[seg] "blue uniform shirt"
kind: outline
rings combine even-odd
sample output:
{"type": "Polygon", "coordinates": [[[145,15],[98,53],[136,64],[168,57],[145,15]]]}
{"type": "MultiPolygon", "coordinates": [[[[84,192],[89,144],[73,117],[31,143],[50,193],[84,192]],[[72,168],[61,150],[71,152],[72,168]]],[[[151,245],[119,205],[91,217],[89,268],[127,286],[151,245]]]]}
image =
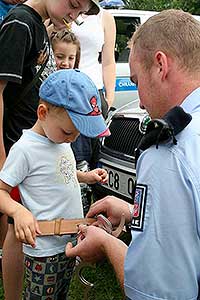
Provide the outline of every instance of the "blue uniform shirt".
{"type": "Polygon", "coordinates": [[[139,300],[159,300],[163,299],[172,300],[187,300],[198,299],[199,284],[200,276],[200,87],[189,95],[181,105],[185,111],[192,115],[192,120],[186,128],[176,136],[178,142],[176,146],[171,142],[159,145],[157,150],[155,146],[153,146],[143,152],[139,158],[136,171],[137,175],[137,184],[134,202],[134,216],[132,234],[132,241],[129,247],[125,263],[125,288],[126,294],[130,299],[139,300]]]}

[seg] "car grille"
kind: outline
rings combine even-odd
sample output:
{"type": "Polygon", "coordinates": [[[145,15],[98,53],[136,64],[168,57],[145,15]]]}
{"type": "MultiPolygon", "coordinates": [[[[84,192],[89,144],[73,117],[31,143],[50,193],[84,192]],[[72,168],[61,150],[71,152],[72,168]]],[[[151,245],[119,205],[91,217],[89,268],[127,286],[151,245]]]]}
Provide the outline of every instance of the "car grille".
{"type": "Polygon", "coordinates": [[[139,130],[139,126],[140,122],[139,119],[134,118],[114,117],[109,127],[111,134],[111,136],[105,138],[103,143],[102,152],[107,152],[111,153],[112,151],[112,155],[118,157],[120,153],[123,153],[123,155],[134,157],[135,147],[136,149],[143,135],[139,130]]]}

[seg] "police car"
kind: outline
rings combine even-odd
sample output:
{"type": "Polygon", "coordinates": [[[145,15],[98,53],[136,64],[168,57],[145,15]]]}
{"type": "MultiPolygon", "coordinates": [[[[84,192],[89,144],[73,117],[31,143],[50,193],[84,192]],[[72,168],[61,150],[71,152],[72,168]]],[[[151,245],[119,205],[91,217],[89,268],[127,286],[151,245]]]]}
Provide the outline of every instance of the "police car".
{"type": "Polygon", "coordinates": [[[128,60],[129,54],[128,43],[133,33],[138,25],[143,23],[151,16],[158,12],[120,9],[119,9],[109,9],[109,12],[114,16],[117,30],[115,55],[116,61],[116,75],[115,98],[113,106],[117,109],[110,114],[108,120],[111,136],[102,139],[99,150],[94,152],[93,161],[93,167],[100,167],[105,169],[108,171],[109,179],[106,185],[96,184],[92,187],[94,194],[94,198],[99,199],[107,195],[115,195],[129,202],[131,202],[135,184],[135,156],[134,152],[144,133],[143,123],[146,118],[146,112],[139,109],[138,104],[139,102],[137,88],[130,80],[130,72],[128,60]]]}
{"type": "MultiPolygon", "coordinates": [[[[137,26],[144,23],[147,19],[159,12],[153,11],[133,10],[123,9],[109,9],[109,12],[114,16],[116,24],[116,46],[115,50],[116,66],[116,78],[115,95],[115,99],[113,105],[116,109],[120,107],[131,101],[138,99],[138,95],[137,88],[130,80],[130,73],[128,61],[129,53],[129,47],[128,43],[130,38],[134,32],[137,26]]],[[[105,4],[104,8],[108,8],[113,6],[117,6],[117,2],[122,0],[104,0],[105,4]]],[[[194,15],[194,16],[200,22],[200,16],[194,15]]],[[[119,4],[119,8],[124,5],[119,4]]]]}
{"type": "MultiPolygon", "coordinates": [[[[114,106],[116,110],[110,114],[108,121],[111,136],[102,139],[100,143],[100,148],[94,154],[94,163],[95,167],[100,167],[107,170],[109,177],[107,184],[94,184],[93,189],[95,198],[99,199],[107,195],[113,195],[132,203],[136,176],[135,169],[135,150],[144,134],[147,125],[150,119],[145,110],[141,110],[138,106],[139,100],[136,86],[130,81],[130,77],[128,59],[128,53],[124,53],[127,48],[127,43],[129,38],[135,29],[135,25],[142,24],[151,16],[158,13],[157,12],[117,9],[110,9],[110,11],[115,18],[117,30],[116,45],[117,79],[116,77],[115,97],[114,106]]],[[[194,16],[194,17],[200,21],[200,16],[194,16]]]]}
{"type": "Polygon", "coordinates": [[[138,25],[143,23],[151,16],[158,12],[152,11],[133,10],[123,9],[109,9],[109,12],[114,16],[116,24],[116,45],[115,49],[116,69],[116,78],[115,95],[115,99],[112,107],[118,108],[122,106],[131,101],[138,99],[137,88],[135,84],[130,81],[130,73],[128,61],[129,53],[130,52],[129,43],[131,37],[135,30],[138,25]]]}
{"type": "Polygon", "coordinates": [[[135,100],[116,110],[110,118],[109,124],[109,128],[111,132],[111,135],[102,139],[98,153],[95,154],[96,158],[96,166],[107,170],[109,178],[107,184],[94,184],[93,189],[95,199],[99,199],[107,195],[114,195],[131,203],[133,197],[135,182],[135,150],[144,134],[147,125],[150,119],[145,110],[141,110],[137,105],[138,99],[135,100]]]}

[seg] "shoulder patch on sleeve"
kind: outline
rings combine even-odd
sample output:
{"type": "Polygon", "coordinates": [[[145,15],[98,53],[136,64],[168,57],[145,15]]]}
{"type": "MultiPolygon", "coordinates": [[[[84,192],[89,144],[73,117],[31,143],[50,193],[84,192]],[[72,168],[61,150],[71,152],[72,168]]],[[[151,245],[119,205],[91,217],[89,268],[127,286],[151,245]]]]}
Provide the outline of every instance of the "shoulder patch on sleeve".
{"type": "Polygon", "coordinates": [[[134,207],[133,216],[132,220],[131,229],[141,231],[143,231],[143,227],[146,204],[147,189],[147,185],[137,184],[135,189],[134,202],[134,207]]]}

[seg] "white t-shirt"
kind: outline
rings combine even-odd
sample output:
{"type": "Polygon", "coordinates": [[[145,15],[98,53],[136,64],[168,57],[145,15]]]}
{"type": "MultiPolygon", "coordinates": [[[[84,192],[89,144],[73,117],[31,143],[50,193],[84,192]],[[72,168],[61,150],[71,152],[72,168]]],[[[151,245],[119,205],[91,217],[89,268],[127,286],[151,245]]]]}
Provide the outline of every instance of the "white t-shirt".
{"type": "MultiPolygon", "coordinates": [[[[52,142],[47,138],[36,133],[31,130],[24,130],[22,136],[12,147],[2,170],[0,173],[0,179],[11,186],[18,186],[20,191],[21,198],[23,205],[31,211],[37,220],[52,220],[58,218],[70,219],[83,217],[80,189],[76,173],[76,166],[74,156],[70,144],[65,143],[61,144],[56,144],[52,142]]],[[[37,237],[36,242],[36,249],[30,246],[24,245],[24,253],[36,257],[51,256],[65,251],[66,242],[70,240],[70,236],[65,235],[63,236],[53,236],[37,237]]]]}
{"type": "Polygon", "coordinates": [[[102,67],[98,60],[99,54],[102,50],[104,43],[104,31],[102,21],[103,10],[101,9],[98,15],[90,15],[85,17],[82,25],[76,25],[73,21],[72,26],[72,32],[76,35],[80,42],[81,48],[81,55],[79,68],[91,78],[99,90],[103,88],[102,67]]]}

